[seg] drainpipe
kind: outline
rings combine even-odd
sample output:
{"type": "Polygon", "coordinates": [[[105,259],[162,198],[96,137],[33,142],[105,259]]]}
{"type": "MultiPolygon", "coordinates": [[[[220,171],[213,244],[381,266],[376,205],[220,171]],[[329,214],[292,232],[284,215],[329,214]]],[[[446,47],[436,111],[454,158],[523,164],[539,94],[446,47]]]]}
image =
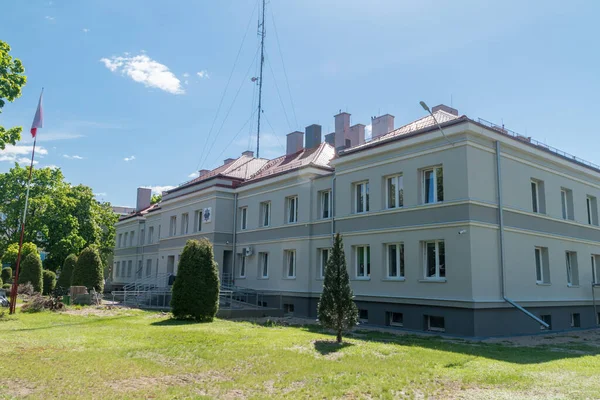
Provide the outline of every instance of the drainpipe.
{"type": "Polygon", "coordinates": [[[234,284],[235,276],[236,252],[236,242],[237,236],[236,238],[237,228],[237,215],[238,193],[234,193],[234,214],[233,223],[232,256],[232,264],[231,279],[232,287],[234,284]]]}
{"type": "Polygon", "coordinates": [[[332,188],[331,193],[331,211],[330,209],[331,215],[331,238],[332,248],[334,243],[335,227],[335,212],[334,214],[335,206],[335,180],[336,182],[335,169],[333,172],[331,184],[332,188]]]}
{"type": "Polygon", "coordinates": [[[496,140],[496,156],[497,182],[498,204],[499,228],[500,253],[501,293],[504,301],[505,301],[537,322],[548,329],[551,326],[512,300],[506,297],[505,292],[505,253],[504,230],[503,209],[502,186],[501,161],[501,156],[500,152],[501,146],[500,142],[496,140]]]}

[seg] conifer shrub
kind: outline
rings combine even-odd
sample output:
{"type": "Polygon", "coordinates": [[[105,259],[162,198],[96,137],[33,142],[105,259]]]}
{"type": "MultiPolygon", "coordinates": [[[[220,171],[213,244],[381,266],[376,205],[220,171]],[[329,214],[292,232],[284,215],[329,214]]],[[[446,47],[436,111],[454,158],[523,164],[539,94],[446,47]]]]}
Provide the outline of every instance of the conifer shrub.
{"type": "Polygon", "coordinates": [[[77,256],[74,254],[70,254],[65,260],[61,269],[59,277],[57,283],[57,287],[67,289],[70,287],[74,269],[77,262],[77,256]]]}
{"type": "Polygon", "coordinates": [[[43,270],[43,290],[42,294],[45,295],[50,295],[54,290],[56,286],[57,282],[56,275],[53,271],[47,270],[43,270]]]}
{"type": "Polygon", "coordinates": [[[104,286],[104,280],[102,262],[98,250],[94,247],[88,247],[82,251],[76,261],[72,276],[71,286],[85,286],[89,290],[93,288],[97,292],[102,293],[104,286]]]}
{"type": "Polygon", "coordinates": [[[20,266],[19,279],[19,284],[24,284],[29,283],[32,285],[34,292],[41,293],[43,289],[42,264],[39,254],[35,253],[29,253],[22,261],[20,266]]]}
{"type": "Polygon", "coordinates": [[[8,268],[3,268],[0,274],[0,279],[5,283],[9,283],[12,279],[12,270],[9,266],[8,268]]]}

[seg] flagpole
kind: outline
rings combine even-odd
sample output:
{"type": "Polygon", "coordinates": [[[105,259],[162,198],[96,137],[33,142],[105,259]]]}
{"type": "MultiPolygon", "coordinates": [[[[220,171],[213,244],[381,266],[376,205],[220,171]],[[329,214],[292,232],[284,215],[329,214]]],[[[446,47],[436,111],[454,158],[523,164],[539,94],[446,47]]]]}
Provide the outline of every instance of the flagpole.
{"type": "MultiPolygon", "coordinates": [[[[16,268],[11,289],[11,296],[9,314],[14,314],[16,306],[18,284],[20,269],[20,264],[22,253],[22,249],[24,238],[25,225],[30,191],[30,187],[34,162],[34,158],[37,139],[37,133],[34,136],[34,141],[32,150],[32,154],[27,183],[25,203],[21,224],[21,228],[18,252],[16,264],[16,268]]],[[[38,105],[38,110],[36,113],[36,118],[37,118],[41,105],[41,100],[43,93],[43,87],[40,96],[40,101],[38,105]]],[[[36,123],[35,118],[34,120],[34,126],[36,123]]],[[[32,125],[32,134],[34,128],[32,125]]]]}

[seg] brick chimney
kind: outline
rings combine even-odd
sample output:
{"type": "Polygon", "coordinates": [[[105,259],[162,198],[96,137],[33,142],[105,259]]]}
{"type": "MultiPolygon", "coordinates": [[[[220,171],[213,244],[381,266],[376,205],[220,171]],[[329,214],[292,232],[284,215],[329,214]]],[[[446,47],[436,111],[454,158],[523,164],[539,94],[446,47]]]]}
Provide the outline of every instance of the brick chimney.
{"type": "Polygon", "coordinates": [[[348,139],[348,135],[350,127],[350,114],[345,112],[341,112],[334,116],[335,122],[335,148],[346,148],[346,139],[348,139]]]}
{"type": "Polygon", "coordinates": [[[350,141],[350,146],[348,147],[352,147],[357,145],[362,144],[365,142],[365,125],[363,124],[357,124],[350,127],[349,130],[347,137],[350,141]]]}
{"type": "Polygon", "coordinates": [[[207,169],[201,169],[199,172],[199,177],[201,177],[205,175],[209,172],[211,171],[207,169]]]}
{"type": "Polygon", "coordinates": [[[223,165],[226,165],[236,160],[235,158],[227,158],[226,160],[225,158],[223,165]]]}
{"type": "Polygon", "coordinates": [[[249,150],[242,152],[242,154],[243,156],[254,157],[254,152],[249,150]]]}
{"type": "Polygon", "coordinates": [[[149,188],[137,188],[137,194],[136,211],[139,211],[149,207],[151,204],[152,190],[149,188]]]}
{"type": "Polygon", "coordinates": [[[386,114],[381,116],[371,118],[372,133],[371,138],[374,139],[378,137],[386,134],[394,130],[394,119],[395,117],[389,114],[386,114]]]}
{"type": "Polygon", "coordinates": [[[321,137],[322,129],[321,125],[315,124],[305,127],[305,148],[309,149],[317,147],[321,144],[321,137]]]}
{"type": "Polygon", "coordinates": [[[441,104],[432,108],[432,113],[434,113],[437,111],[441,110],[456,116],[458,116],[458,110],[448,106],[441,104]]]}
{"type": "Polygon", "coordinates": [[[296,131],[291,133],[287,134],[287,140],[286,155],[293,154],[302,150],[303,149],[304,133],[299,131],[296,131]]]}

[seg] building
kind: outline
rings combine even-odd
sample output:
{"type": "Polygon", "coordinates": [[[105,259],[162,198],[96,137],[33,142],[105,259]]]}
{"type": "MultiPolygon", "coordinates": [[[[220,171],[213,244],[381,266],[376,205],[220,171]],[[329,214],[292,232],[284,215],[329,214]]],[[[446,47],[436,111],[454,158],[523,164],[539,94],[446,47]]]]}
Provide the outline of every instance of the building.
{"type": "Polygon", "coordinates": [[[594,304],[593,283],[600,283],[600,232],[597,200],[600,195],[600,167],[485,121],[461,116],[456,109],[441,105],[431,109],[446,135],[441,133],[431,115],[394,129],[394,117],[388,114],[372,119],[372,139],[365,141],[363,124],[350,126],[350,113],[335,115],[335,130],[323,141],[319,124],[287,135],[287,154],[273,160],[258,159],[249,151],[211,171],[200,171],[199,177],[163,194],[162,203],[150,207],[148,193],[138,204],[138,211],[118,221],[113,281],[125,283],[146,277],[163,280],[163,273],[176,273],[179,254],[188,239],[207,237],[213,244],[223,281],[268,293],[282,293],[285,311],[314,318],[333,232],[342,232],[350,276],[362,322],[478,337],[595,327],[600,320],[594,304]]]}

